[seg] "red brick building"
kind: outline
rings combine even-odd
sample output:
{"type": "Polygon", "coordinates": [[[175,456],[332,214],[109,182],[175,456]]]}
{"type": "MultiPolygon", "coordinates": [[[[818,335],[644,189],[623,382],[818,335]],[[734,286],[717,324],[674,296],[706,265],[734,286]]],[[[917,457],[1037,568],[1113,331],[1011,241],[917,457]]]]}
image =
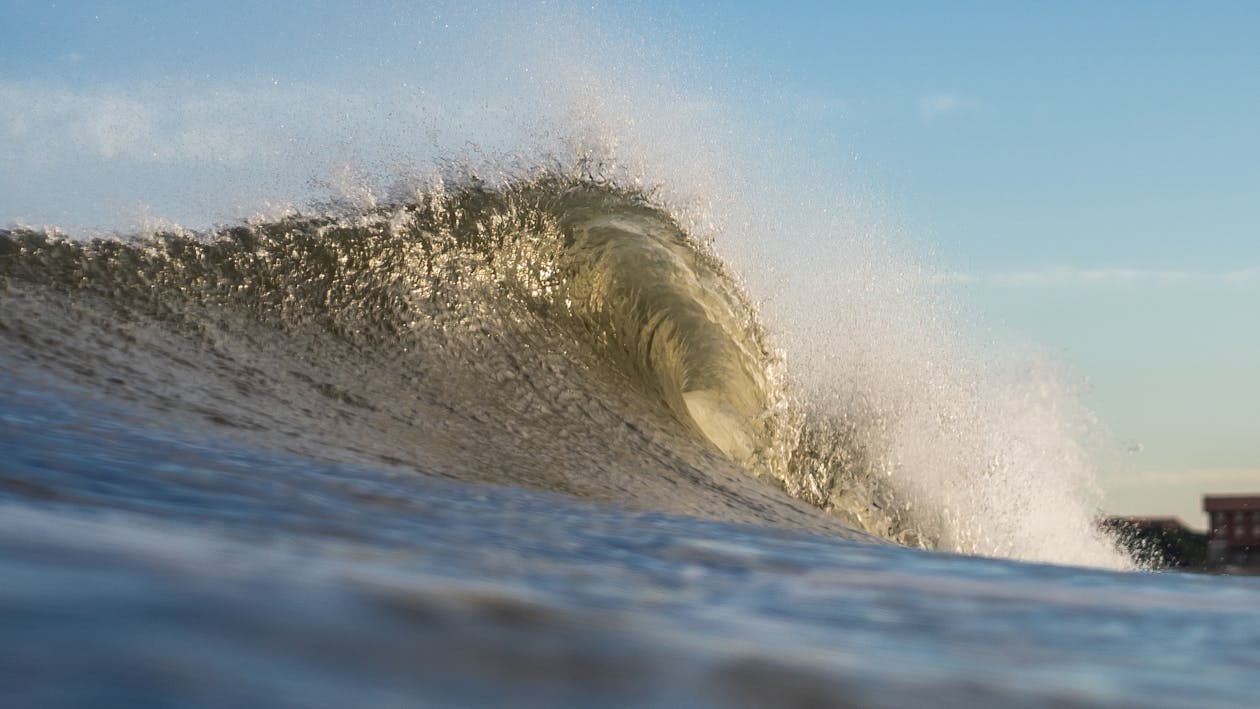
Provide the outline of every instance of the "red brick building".
{"type": "Polygon", "coordinates": [[[1253,568],[1260,567],[1260,495],[1232,495],[1228,496],[1204,496],[1204,508],[1209,518],[1208,541],[1208,563],[1210,567],[1236,566],[1253,568]]]}

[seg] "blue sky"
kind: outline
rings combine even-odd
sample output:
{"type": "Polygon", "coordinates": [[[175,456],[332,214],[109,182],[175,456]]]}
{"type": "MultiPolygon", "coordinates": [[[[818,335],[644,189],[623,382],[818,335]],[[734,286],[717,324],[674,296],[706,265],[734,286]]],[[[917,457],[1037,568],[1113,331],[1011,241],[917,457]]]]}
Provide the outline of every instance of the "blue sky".
{"type": "MultiPolygon", "coordinates": [[[[959,3],[643,3],[574,6],[579,24],[523,30],[521,43],[583,46],[589,26],[618,39],[623,64],[668,65],[669,79],[774,136],[749,149],[807,156],[813,165],[832,166],[863,199],[878,202],[935,260],[984,333],[1029,340],[1068,365],[1104,424],[1132,452],[1100,463],[1111,512],[1177,514],[1199,526],[1201,492],[1260,491],[1260,50],[1260,4],[1131,2],[959,3]]],[[[0,222],[88,227],[133,224],[151,218],[194,224],[235,219],[299,200],[338,165],[422,159],[414,134],[438,123],[477,135],[476,121],[452,106],[487,106],[536,76],[494,77],[492,68],[517,51],[498,6],[308,3],[5,2],[0,9],[0,222]]],[[[612,61],[595,50],[591,63],[612,61]]]]}

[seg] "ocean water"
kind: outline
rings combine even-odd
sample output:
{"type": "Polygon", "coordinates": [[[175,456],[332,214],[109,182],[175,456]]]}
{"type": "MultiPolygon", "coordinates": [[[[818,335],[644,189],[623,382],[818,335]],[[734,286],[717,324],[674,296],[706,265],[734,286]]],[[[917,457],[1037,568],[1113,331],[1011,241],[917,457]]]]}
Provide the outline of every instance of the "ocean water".
{"type": "Polygon", "coordinates": [[[91,239],[40,229],[0,230],[0,629],[0,693],[6,706],[158,705],[399,706],[1247,706],[1260,690],[1260,586],[1256,579],[1145,573],[1094,526],[1084,454],[1057,418],[1065,404],[1034,371],[1018,379],[972,377],[964,359],[922,366],[943,350],[918,347],[903,305],[871,301],[844,316],[869,328],[864,344],[804,364],[735,270],[660,196],[576,163],[486,182],[464,174],[386,200],[334,205],[215,230],[177,229],[91,239]],[[819,386],[822,369],[843,384],[819,386]]]}

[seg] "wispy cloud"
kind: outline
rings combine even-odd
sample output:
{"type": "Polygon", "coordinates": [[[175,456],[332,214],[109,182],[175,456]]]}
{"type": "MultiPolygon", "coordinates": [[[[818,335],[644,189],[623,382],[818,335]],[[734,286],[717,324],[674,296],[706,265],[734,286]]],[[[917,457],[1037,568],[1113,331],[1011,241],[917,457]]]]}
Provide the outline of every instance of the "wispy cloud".
{"type": "Polygon", "coordinates": [[[0,153],[8,153],[18,164],[55,165],[69,159],[89,159],[143,163],[234,162],[248,160],[282,137],[259,116],[259,107],[273,109],[269,115],[276,115],[278,108],[308,105],[303,96],[243,91],[219,92],[213,96],[172,95],[154,91],[124,92],[105,89],[81,92],[11,83],[0,83],[0,153]]]}
{"type": "Polygon", "coordinates": [[[1092,286],[1102,287],[1123,286],[1234,285],[1239,286],[1260,283],[1260,267],[1245,268],[1211,271],[1203,270],[1153,269],[1118,267],[1082,267],[1054,266],[1042,268],[989,272],[948,272],[941,275],[938,280],[949,283],[1005,288],[1050,288],[1092,286]]]}
{"type": "Polygon", "coordinates": [[[927,121],[937,120],[952,115],[969,110],[977,104],[973,99],[953,93],[936,93],[923,96],[919,99],[918,108],[920,117],[927,121]]]}

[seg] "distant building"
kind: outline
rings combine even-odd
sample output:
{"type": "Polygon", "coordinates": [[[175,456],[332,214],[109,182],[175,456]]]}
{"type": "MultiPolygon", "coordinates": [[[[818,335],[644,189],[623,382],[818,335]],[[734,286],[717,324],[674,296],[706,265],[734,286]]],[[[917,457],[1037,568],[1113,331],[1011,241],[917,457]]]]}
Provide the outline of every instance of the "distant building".
{"type": "Polygon", "coordinates": [[[1210,569],[1248,573],[1260,573],[1260,495],[1233,495],[1229,496],[1204,496],[1204,509],[1209,517],[1207,561],[1210,569]]]}

